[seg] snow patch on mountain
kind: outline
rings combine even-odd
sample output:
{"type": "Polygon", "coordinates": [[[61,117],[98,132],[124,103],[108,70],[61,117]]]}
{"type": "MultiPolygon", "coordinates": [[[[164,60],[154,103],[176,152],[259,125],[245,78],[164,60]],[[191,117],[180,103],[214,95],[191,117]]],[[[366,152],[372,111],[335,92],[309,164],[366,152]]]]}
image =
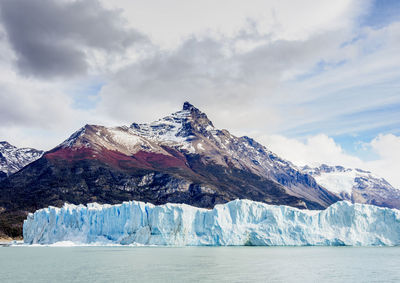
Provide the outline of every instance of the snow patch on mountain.
{"type": "Polygon", "coordinates": [[[61,144],[59,147],[64,148],[77,149],[84,148],[88,148],[101,150],[103,148],[114,151],[120,152],[128,156],[133,155],[140,151],[146,151],[168,155],[171,155],[155,143],[139,135],[130,128],[125,126],[119,127],[107,127],[95,125],[86,125],[61,144]]]}
{"type": "Polygon", "coordinates": [[[332,192],[339,194],[343,193],[351,195],[353,188],[356,184],[355,179],[357,175],[355,171],[351,171],[349,172],[341,172],[323,173],[320,175],[314,177],[318,183],[332,192]]]}
{"type": "Polygon", "coordinates": [[[185,125],[189,124],[192,120],[191,114],[190,110],[184,109],[149,124],[141,124],[133,123],[131,126],[132,131],[141,136],[156,142],[162,143],[166,145],[179,145],[180,148],[186,150],[190,153],[195,153],[195,149],[190,141],[195,137],[193,135],[184,133],[184,129],[185,125]]]}
{"type": "Polygon", "coordinates": [[[86,206],[66,204],[61,208],[51,207],[39,210],[28,216],[23,225],[24,242],[28,244],[50,244],[67,241],[78,243],[128,244],[192,246],[210,245],[214,246],[229,245],[266,245],[270,246],[293,245],[312,245],[395,246],[400,244],[400,211],[396,209],[381,208],[376,206],[338,202],[321,211],[300,210],[292,207],[271,205],[247,200],[237,200],[221,205],[216,205],[211,211],[182,204],[169,204],[157,206],[147,203],[132,201],[114,205],[92,203],[86,206]]]}

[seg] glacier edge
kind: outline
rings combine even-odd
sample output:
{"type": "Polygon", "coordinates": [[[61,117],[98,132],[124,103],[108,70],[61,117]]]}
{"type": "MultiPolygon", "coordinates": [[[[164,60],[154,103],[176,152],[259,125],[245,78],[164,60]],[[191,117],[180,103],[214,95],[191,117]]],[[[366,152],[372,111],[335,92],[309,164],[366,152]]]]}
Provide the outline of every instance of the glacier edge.
{"type": "Polygon", "coordinates": [[[29,214],[23,225],[24,243],[29,244],[51,244],[67,241],[83,244],[99,243],[108,244],[122,244],[192,246],[208,245],[213,246],[238,245],[276,246],[323,245],[377,246],[400,246],[400,210],[385,208],[363,204],[352,204],[346,201],[337,202],[326,209],[317,211],[303,210],[287,206],[276,206],[248,200],[235,200],[228,203],[217,205],[211,210],[194,207],[183,204],[173,204],[157,205],[136,201],[131,201],[116,205],[102,205],[95,203],[84,205],[65,204],[62,208],[50,207],[38,210],[34,213],[29,214]]]}

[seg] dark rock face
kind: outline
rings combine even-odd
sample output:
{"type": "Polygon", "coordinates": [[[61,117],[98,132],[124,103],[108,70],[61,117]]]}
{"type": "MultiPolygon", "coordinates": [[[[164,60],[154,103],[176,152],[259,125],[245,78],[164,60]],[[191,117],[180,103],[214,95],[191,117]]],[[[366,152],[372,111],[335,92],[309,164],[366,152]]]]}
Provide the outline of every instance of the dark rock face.
{"type": "Polygon", "coordinates": [[[5,172],[1,171],[0,172],[0,181],[6,178],[7,178],[7,174],[5,172]]]}
{"type": "Polygon", "coordinates": [[[212,122],[210,121],[205,113],[203,113],[188,102],[185,102],[183,106],[183,111],[189,111],[190,113],[190,119],[184,120],[183,121],[181,130],[178,135],[184,137],[194,136],[197,134],[199,134],[207,136],[208,133],[207,128],[210,127],[214,127],[212,122]]]}
{"type": "Polygon", "coordinates": [[[13,219],[9,221],[3,221],[0,230],[9,235],[21,235],[22,220],[28,213],[50,205],[61,206],[66,202],[77,204],[93,202],[114,204],[129,200],[150,202],[154,204],[175,203],[184,203],[198,207],[211,208],[218,204],[239,198],[253,200],[273,204],[283,204],[301,208],[322,209],[338,200],[337,196],[320,187],[311,176],[300,172],[290,163],[278,157],[249,137],[235,137],[225,130],[216,129],[206,115],[189,103],[185,103],[182,110],[151,124],[132,124],[130,128],[126,127],[107,128],[102,126],[86,125],[57,147],[46,153],[42,157],[6,179],[0,182],[0,219],[13,219]]]}
{"type": "Polygon", "coordinates": [[[211,208],[216,204],[239,198],[248,198],[275,204],[288,201],[295,205],[298,199],[287,195],[281,186],[271,181],[237,170],[235,178],[225,172],[225,169],[218,166],[205,168],[199,168],[195,171],[179,174],[173,170],[157,171],[132,168],[128,172],[120,170],[94,160],[69,163],[62,161],[52,161],[44,159],[38,161],[23,172],[16,174],[1,184],[3,188],[2,193],[8,192],[11,197],[7,202],[7,197],[2,196],[2,203],[6,208],[19,209],[23,206],[35,210],[48,205],[61,205],[65,202],[76,203],[74,204],[93,202],[106,203],[119,203],[125,200],[132,199],[151,202],[155,204],[162,204],[167,202],[184,203],[200,207],[211,208]],[[15,189],[19,190],[18,194],[12,193],[15,189]],[[40,175],[39,179],[35,178],[40,175]]]}

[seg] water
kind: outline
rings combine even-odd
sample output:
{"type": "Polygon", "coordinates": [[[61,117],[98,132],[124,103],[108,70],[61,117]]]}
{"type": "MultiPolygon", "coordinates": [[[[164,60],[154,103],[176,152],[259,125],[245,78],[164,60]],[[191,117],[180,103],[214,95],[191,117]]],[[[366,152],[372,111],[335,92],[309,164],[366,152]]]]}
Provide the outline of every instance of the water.
{"type": "Polygon", "coordinates": [[[363,248],[341,247],[187,247],[181,248],[159,247],[2,247],[0,251],[0,282],[187,282],[347,282],[400,282],[400,248],[363,248]]]}

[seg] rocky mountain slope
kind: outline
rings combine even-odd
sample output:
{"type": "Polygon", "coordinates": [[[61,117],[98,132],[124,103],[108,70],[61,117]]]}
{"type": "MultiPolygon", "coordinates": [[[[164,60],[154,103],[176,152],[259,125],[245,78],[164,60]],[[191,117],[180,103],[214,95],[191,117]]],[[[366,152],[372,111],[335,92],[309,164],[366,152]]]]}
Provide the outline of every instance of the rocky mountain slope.
{"type": "Polygon", "coordinates": [[[393,208],[400,208],[400,191],[391,185],[384,179],[370,172],[359,169],[355,169],[345,168],[341,166],[329,166],[324,164],[316,168],[311,168],[307,166],[303,168],[303,171],[313,176],[320,185],[341,197],[342,199],[351,201],[354,203],[364,203],[393,208]]]}
{"type": "Polygon", "coordinates": [[[30,148],[18,148],[12,145],[5,141],[0,141],[0,180],[10,175],[11,174],[16,172],[28,164],[38,159],[42,156],[44,152],[42,151],[30,148]]]}
{"type": "Polygon", "coordinates": [[[224,203],[238,198],[258,201],[271,204],[284,204],[301,208],[322,209],[339,200],[337,196],[317,184],[313,177],[300,171],[288,161],[283,160],[249,137],[237,137],[224,130],[217,129],[204,113],[189,103],[184,103],[182,110],[149,124],[133,124],[129,127],[116,127],[110,128],[94,125],[86,125],[61,144],[21,170],[0,183],[0,222],[7,216],[7,222],[0,229],[11,235],[21,233],[22,221],[28,213],[50,205],[61,206],[66,202],[76,204],[94,202],[115,204],[128,200],[146,201],[154,204],[175,203],[184,203],[199,207],[212,208],[216,204],[224,203]]]}

